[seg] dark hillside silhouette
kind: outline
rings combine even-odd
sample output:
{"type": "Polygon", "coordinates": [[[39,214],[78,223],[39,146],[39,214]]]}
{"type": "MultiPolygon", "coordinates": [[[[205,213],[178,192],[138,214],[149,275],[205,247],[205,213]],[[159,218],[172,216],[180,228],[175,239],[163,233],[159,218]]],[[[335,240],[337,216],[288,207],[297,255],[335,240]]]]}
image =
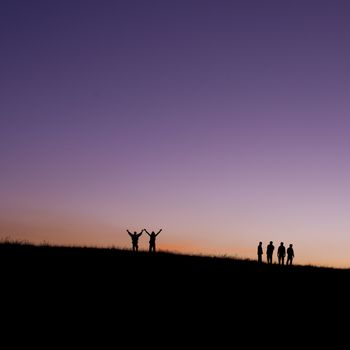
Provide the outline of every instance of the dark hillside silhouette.
{"type": "Polygon", "coordinates": [[[224,293],[234,287],[236,294],[248,292],[252,286],[261,285],[270,285],[271,291],[275,285],[295,285],[297,290],[301,283],[305,292],[306,287],[313,289],[321,282],[324,287],[326,279],[332,279],[341,282],[343,277],[350,278],[350,270],[294,265],[289,270],[274,264],[260,264],[256,261],[223,257],[178,254],[165,252],[150,255],[146,252],[142,251],[135,255],[129,250],[109,248],[88,248],[32,245],[28,244],[6,244],[0,244],[0,263],[3,280],[14,280],[20,284],[30,281],[35,282],[32,286],[44,284],[50,280],[57,283],[80,286],[98,281],[107,286],[126,284],[127,289],[132,289],[132,285],[145,283],[146,288],[155,288],[168,285],[197,289],[203,287],[202,293],[213,289],[224,293]]]}
{"type": "Polygon", "coordinates": [[[181,323],[184,328],[177,337],[184,340],[186,329],[191,330],[190,338],[194,338],[193,324],[199,325],[201,330],[205,330],[214,336],[225,327],[235,326],[235,331],[258,331],[263,329],[261,323],[262,315],[274,330],[279,329],[276,320],[282,307],[285,316],[281,325],[286,331],[296,323],[288,318],[291,309],[299,327],[305,321],[305,327],[311,322],[325,321],[327,310],[340,310],[337,303],[343,308],[347,301],[350,270],[346,270],[294,265],[287,268],[274,264],[262,264],[255,261],[224,257],[196,256],[160,252],[156,254],[140,251],[136,254],[128,249],[76,248],[19,244],[0,244],[1,292],[3,302],[2,315],[6,320],[12,315],[16,321],[26,319],[25,327],[30,327],[34,316],[40,323],[40,331],[46,327],[59,331],[68,324],[75,333],[78,326],[84,325],[94,334],[98,328],[109,329],[114,336],[116,327],[120,338],[133,322],[146,325],[153,314],[158,320],[157,331],[165,335],[181,323]],[[315,316],[322,310],[322,317],[315,316]]]}

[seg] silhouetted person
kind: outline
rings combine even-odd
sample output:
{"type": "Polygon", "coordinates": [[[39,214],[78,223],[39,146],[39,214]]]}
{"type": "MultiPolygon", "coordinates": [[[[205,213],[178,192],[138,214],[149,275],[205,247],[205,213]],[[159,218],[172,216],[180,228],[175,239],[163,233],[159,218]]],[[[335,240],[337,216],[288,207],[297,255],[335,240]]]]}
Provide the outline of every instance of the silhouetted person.
{"type": "Polygon", "coordinates": [[[284,265],[284,259],[286,254],[286,250],[283,242],[281,242],[277,252],[279,265],[284,265]]]}
{"type": "Polygon", "coordinates": [[[294,253],[293,246],[291,243],[287,249],[287,258],[286,265],[290,264],[291,266],[293,261],[294,255],[294,253]]]}
{"type": "Polygon", "coordinates": [[[156,243],[156,238],[162,230],[161,228],[157,233],[157,234],[153,231],[152,230],[151,235],[145,228],[144,230],[149,236],[150,237],[149,242],[149,252],[155,252],[156,250],[156,246],[155,241],[156,243]]]}
{"type": "Polygon", "coordinates": [[[132,240],[132,250],[134,251],[138,251],[138,241],[140,236],[142,235],[143,231],[142,229],[140,233],[137,233],[135,230],[134,233],[131,233],[128,229],[127,231],[132,240]]]}
{"type": "Polygon", "coordinates": [[[262,257],[263,253],[262,242],[259,242],[258,249],[257,247],[258,262],[261,263],[262,263],[262,257]]]}
{"type": "Polygon", "coordinates": [[[266,249],[267,261],[268,264],[272,264],[272,259],[274,248],[275,248],[272,241],[270,241],[270,242],[266,249]]]}

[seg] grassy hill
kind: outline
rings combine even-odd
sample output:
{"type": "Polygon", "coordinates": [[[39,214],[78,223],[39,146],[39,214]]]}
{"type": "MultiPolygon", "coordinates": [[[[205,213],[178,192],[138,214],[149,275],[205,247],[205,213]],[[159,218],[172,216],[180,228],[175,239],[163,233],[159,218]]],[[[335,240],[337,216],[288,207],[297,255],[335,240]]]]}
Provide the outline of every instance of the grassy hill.
{"type": "Polygon", "coordinates": [[[110,248],[65,247],[44,245],[37,245],[13,243],[1,243],[0,248],[0,261],[4,277],[9,280],[13,279],[20,284],[30,283],[32,287],[39,287],[50,282],[63,286],[67,284],[79,289],[87,285],[98,284],[103,288],[116,288],[130,292],[137,288],[156,291],[163,288],[194,290],[208,291],[213,290],[219,293],[225,293],[233,288],[235,293],[245,293],[251,291],[252,287],[263,290],[278,288],[284,288],[284,292],[295,291],[302,286],[316,290],[321,285],[332,282],[335,288],[342,288],[342,282],[346,283],[350,276],[350,270],[309,266],[284,266],[259,264],[255,261],[224,257],[185,255],[166,252],[149,253],[110,248]]]}
{"type": "Polygon", "coordinates": [[[345,310],[348,298],[350,271],[346,270],[305,266],[270,266],[253,261],[219,257],[182,255],[163,252],[152,254],[145,252],[134,253],[130,250],[44,246],[25,244],[2,243],[0,249],[2,317],[8,320],[13,318],[15,328],[33,326],[36,330],[53,329],[61,336],[62,329],[70,328],[75,335],[77,326],[84,325],[84,335],[86,339],[86,329],[109,331],[122,336],[124,332],[145,331],[146,335],[150,327],[157,327],[152,332],[162,332],[172,339],[182,340],[200,337],[202,342],[211,332],[227,340],[232,333],[221,334],[222,330],[229,328],[238,338],[239,332],[249,330],[256,332],[271,324],[275,332],[286,327],[304,327],[306,336],[310,336],[309,325],[332,323],[339,310],[345,310]],[[182,332],[177,334],[178,327],[182,332]]]}

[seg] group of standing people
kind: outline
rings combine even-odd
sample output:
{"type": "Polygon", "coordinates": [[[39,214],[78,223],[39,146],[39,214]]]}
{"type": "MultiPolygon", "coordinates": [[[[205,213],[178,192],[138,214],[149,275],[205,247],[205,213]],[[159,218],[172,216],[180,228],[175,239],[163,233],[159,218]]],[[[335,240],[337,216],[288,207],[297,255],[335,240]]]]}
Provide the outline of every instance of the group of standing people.
{"type": "Polygon", "coordinates": [[[132,250],[134,251],[138,251],[138,244],[139,238],[142,234],[144,230],[150,238],[149,239],[149,252],[155,252],[156,250],[156,238],[162,230],[161,228],[156,234],[153,230],[150,234],[146,229],[144,229],[140,231],[142,232],[137,233],[135,230],[132,234],[128,229],[127,231],[132,241],[132,250]]]}
{"type": "MultiPolygon", "coordinates": [[[[278,248],[277,252],[278,262],[279,265],[284,265],[284,260],[287,253],[287,258],[286,265],[292,265],[293,260],[294,256],[293,244],[289,244],[289,247],[286,249],[283,242],[281,242],[279,247],[278,248]]],[[[272,264],[272,260],[273,254],[275,248],[272,241],[270,241],[266,248],[266,252],[267,262],[268,264],[272,264]]],[[[257,248],[258,262],[262,264],[262,259],[263,251],[262,242],[259,242],[258,249],[257,248]]]]}

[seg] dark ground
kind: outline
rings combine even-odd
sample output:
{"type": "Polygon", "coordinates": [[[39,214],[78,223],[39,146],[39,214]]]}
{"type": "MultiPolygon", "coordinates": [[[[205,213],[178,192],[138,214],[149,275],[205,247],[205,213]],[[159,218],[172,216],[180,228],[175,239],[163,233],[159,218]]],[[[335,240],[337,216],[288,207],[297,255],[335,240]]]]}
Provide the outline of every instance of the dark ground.
{"type": "MultiPolygon", "coordinates": [[[[327,326],[328,333],[332,326],[344,324],[338,315],[348,316],[350,270],[297,266],[259,265],[254,261],[227,258],[181,255],[159,252],[152,254],[145,252],[134,253],[128,250],[39,246],[0,243],[0,263],[2,274],[1,294],[3,302],[2,316],[13,329],[34,327],[38,333],[48,328],[64,336],[69,330],[74,334],[83,326],[85,340],[101,329],[107,332],[106,336],[126,337],[132,343],[140,340],[159,343],[161,334],[172,341],[197,338],[200,342],[214,334],[221,340],[241,336],[247,332],[252,335],[245,338],[246,342],[257,342],[256,336],[261,333],[268,337],[269,329],[278,334],[279,330],[295,338],[305,332],[304,337],[311,336],[314,325],[327,326]]],[[[317,339],[327,335],[318,328],[317,339]]]]}

